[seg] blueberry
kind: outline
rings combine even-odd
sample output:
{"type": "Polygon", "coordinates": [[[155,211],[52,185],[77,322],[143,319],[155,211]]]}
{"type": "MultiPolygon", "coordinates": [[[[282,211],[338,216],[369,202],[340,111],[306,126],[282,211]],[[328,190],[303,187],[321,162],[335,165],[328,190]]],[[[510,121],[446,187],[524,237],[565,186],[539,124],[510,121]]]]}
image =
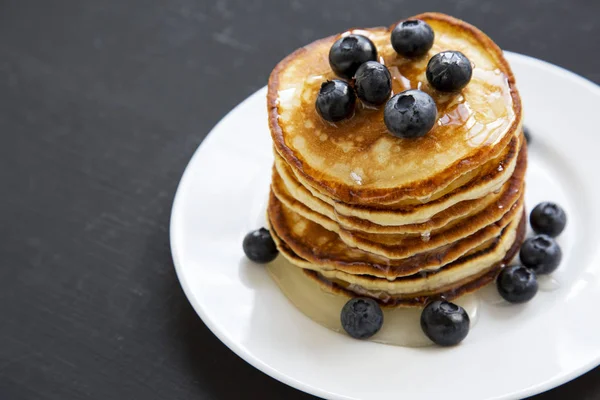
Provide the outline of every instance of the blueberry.
{"type": "Polygon", "coordinates": [[[356,72],[355,77],[355,84],[356,92],[359,98],[366,103],[374,105],[379,105],[384,103],[388,100],[391,93],[392,87],[391,75],[386,67],[378,62],[374,61],[367,61],[360,66],[356,72]]]}
{"type": "Polygon", "coordinates": [[[356,96],[354,91],[347,82],[339,80],[333,80],[322,83],[316,102],[316,109],[320,116],[324,119],[331,122],[337,122],[349,117],[353,114],[355,108],[356,96]]]}
{"type": "Polygon", "coordinates": [[[537,205],[530,214],[530,222],[531,226],[536,233],[545,234],[554,237],[558,236],[564,229],[566,225],[567,219],[565,211],[557,204],[550,202],[544,202],[537,205]]]}
{"type": "Polygon", "coordinates": [[[496,282],[498,291],[505,300],[511,303],[523,303],[532,299],[538,291],[538,285],[536,273],[528,268],[518,265],[517,265],[504,268],[499,275],[496,282]]]}
{"type": "Polygon", "coordinates": [[[526,240],[521,247],[520,252],[520,258],[522,263],[538,274],[548,274],[554,271],[558,266],[562,258],[562,252],[559,246],[551,236],[543,235],[537,235],[526,240]]]}
{"type": "Polygon", "coordinates": [[[377,60],[377,51],[373,42],[365,36],[352,34],[339,38],[332,46],[329,53],[329,62],[332,69],[337,75],[343,78],[350,79],[354,76],[358,68],[364,63],[368,61],[373,61],[377,60]]]}
{"type": "Polygon", "coordinates": [[[243,248],[244,252],[249,259],[257,263],[267,263],[272,261],[278,256],[278,251],[269,231],[264,228],[260,228],[260,229],[250,232],[246,235],[243,241],[243,248]]]}
{"type": "Polygon", "coordinates": [[[468,335],[470,324],[470,319],[466,311],[461,307],[453,303],[441,300],[429,303],[423,310],[421,316],[421,327],[426,336],[435,343],[442,346],[451,346],[459,343],[468,335]]]}
{"type": "Polygon", "coordinates": [[[421,137],[431,130],[434,125],[437,118],[437,108],[434,100],[426,93],[422,91],[413,89],[402,92],[394,96],[387,102],[384,112],[384,122],[390,132],[394,135],[401,138],[414,138],[421,137]]]}
{"type": "Polygon", "coordinates": [[[523,127],[523,134],[525,139],[528,145],[531,141],[531,135],[529,129],[527,127],[523,127]]]}
{"type": "Polygon", "coordinates": [[[408,57],[417,57],[426,54],[432,47],[434,40],[434,32],[430,26],[425,22],[421,20],[408,20],[398,23],[391,33],[391,44],[395,51],[401,55],[408,57]]]}
{"type": "Polygon", "coordinates": [[[447,92],[459,91],[468,84],[472,76],[472,67],[470,62],[464,54],[458,51],[444,51],[433,56],[428,63],[426,71],[426,76],[431,86],[440,91],[447,92]]]}
{"type": "Polygon", "coordinates": [[[381,328],[383,323],[383,313],[377,302],[369,298],[353,298],[346,303],[342,309],[341,314],[341,322],[342,326],[347,333],[354,338],[361,339],[365,339],[370,337],[377,333],[381,328]]]}

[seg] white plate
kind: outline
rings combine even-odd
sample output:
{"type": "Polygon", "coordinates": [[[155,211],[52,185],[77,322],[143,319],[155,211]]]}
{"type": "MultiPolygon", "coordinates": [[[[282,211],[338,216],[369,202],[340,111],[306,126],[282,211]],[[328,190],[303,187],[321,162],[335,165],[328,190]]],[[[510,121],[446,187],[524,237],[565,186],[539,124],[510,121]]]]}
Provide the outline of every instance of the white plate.
{"type": "Polygon", "coordinates": [[[253,264],[245,259],[241,244],[245,233],[264,224],[264,211],[272,161],[270,137],[267,126],[265,88],[261,89],[234,109],[216,126],[197,151],[185,171],[175,198],[171,223],[171,245],[178,276],[189,300],[202,319],[221,341],[252,365],[286,384],[321,397],[336,399],[432,399],[442,393],[445,399],[490,399],[519,398],[541,392],[563,383],[589,370],[600,363],[600,320],[598,316],[600,300],[600,183],[600,144],[597,113],[600,109],[600,87],[563,69],[538,60],[512,53],[506,53],[515,73],[524,104],[525,120],[532,133],[527,181],[527,203],[531,206],[542,200],[556,201],[566,208],[569,222],[559,241],[564,253],[562,265],[554,275],[560,286],[556,290],[541,292],[528,304],[514,307],[484,301],[479,321],[462,344],[453,348],[403,348],[355,340],[322,327],[301,314],[282,294],[262,266],[253,264]]]}

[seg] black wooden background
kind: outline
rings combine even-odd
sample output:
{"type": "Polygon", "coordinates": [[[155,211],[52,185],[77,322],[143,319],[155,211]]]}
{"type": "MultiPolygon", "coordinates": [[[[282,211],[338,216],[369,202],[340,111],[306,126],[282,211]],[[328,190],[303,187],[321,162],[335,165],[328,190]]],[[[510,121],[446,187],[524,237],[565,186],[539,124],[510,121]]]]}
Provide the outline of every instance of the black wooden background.
{"type": "MultiPolygon", "coordinates": [[[[263,85],[276,62],[298,47],[317,38],[353,27],[385,25],[422,11],[442,11],[465,19],[486,31],[501,47],[545,59],[600,83],[599,0],[459,0],[412,1],[392,0],[288,0],[0,0],[0,261],[0,399],[264,399],[306,399],[313,398],[281,384],[246,364],[217,340],[192,310],[177,282],[169,251],[168,224],[173,194],[186,163],[212,126],[230,109],[263,85]]],[[[538,399],[600,399],[600,370],[596,370],[538,399]]],[[[559,92],[556,101],[577,101],[559,92]]]]}

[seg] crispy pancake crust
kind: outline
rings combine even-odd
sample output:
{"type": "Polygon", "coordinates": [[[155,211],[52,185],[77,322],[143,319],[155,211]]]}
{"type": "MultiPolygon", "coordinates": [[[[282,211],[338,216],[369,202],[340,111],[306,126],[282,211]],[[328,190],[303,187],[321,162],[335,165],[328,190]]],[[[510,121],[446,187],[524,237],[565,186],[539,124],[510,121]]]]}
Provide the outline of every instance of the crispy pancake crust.
{"type": "MultiPolygon", "coordinates": [[[[388,307],[424,307],[430,302],[439,299],[444,299],[450,301],[464,295],[475,291],[485,286],[495,280],[501,269],[511,261],[516,255],[524,238],[526,229],[526,217],[524,212],[520,220],[516,239],[511,247],[502,261],[491,266],[476,276],[472,276],[461,281],[448,286],[440,288],[434,291],[412,294],[405,296],[395,296],[386,298],[372,297],[383,306],[388,307]]],[[[310,270],[304,269],[303,272],[321,286],[324,290],[350,297],[365,297],[364,293],[358,294],[324,277],[317,272],[310,270]]],[[[475,254],[468,257],[475,257],[478,255],[475,254]]]]}
{"type": "Polygon", "coordinates": [[[324,196],[297,177],[279,156],[275,156],[275,166],[280,177],[289,189],[297,193],[297,200],[304,203],[315,211],[327,216],[334,215],[335,220],[351,229],[362,230],[373,233],[402,233],[406,225],[422,225],[431,224],[431,219],[451,207],[459,203],[472,200],[483,201],[482,197],[500,189],[511,177],[517,164],[517,159],[521,148],[526,145],[521,134],[512,139],[503,155],[493,167],[489,166],[475,175],[473,179],[452,191],[436,199],[423,203],[400,205],[351,205],[338,202],[324,196]]]}
{"type": "MultiPolygon", "coordinates": [[[[503,194],[502,204],[505,208],[513,204],[508,201],[506,191],[511,187],[519,189],[515,185],[515,178],[524,175],[526,150],[522,150],[514,164],[522,163],[515,175],[495,191],[477,199],[459,201],[431,217],[426,222],[402,225],[379,225],[367,220],[346,216],[335,211],[333,207],[310,194],[303,186],[289,177],[283,178],[278,171],[285,168],[285,166],[279,166],[279,170],[274,168],[271,188],[276,197],[286,206],[303,216],[321,225],[328,230],[336,232],[345,231],[347,235],[357,232],[359,236],[366,236],[370,237],[375,234],[389,234],[420,235],[426,232],[432,234],[449,228],[461,220],[472,216],[480,212],[499,200],[503,194]]],[[[462,188],[456,190],[456,196],[462,197],[465,192],[462,188]]],[[[479,180],[494,179],[487,176],[482,176],[479,180]]],[[[450,193],[447,200],[452,204],[452,197],[450,193]]],[[[391,216],[395,215],[393,211],[388,211],[391,216]]],[[[355,246],[354,241],[348,243],[355,246]]],[[[439,202],[445,202],[441,198],[439,202]]],[[[493,171],[498,172],[496,167],[493,171]]]]}
{"type": "Polygon", "coordinates": [[[268,210],[270,224],[280,238],[298,254],[323,269],[337,269],[353,274],[368,274],[388,278],[411,274],[427,266],[437,266],[433,261],[444,259],[456,253],[447,249],[462,250],[459,256],[470,249],[479,245],[489,238],[497,235],[497,230],[505,227],[522,204],[523,184],[527,161],[527,152],[525,148],[519,155],[518,165],[508,187],[496,202],[476,215],[462,220],[437,234],[432,234],[424,241],[421,236],[404,236],[393,234],[368,234],[348,231],[341,228],[333,221],[313,212],[310,219],[302,216],[280,202],[273,192],[270,196],[268,210]]]}
{"type": "Polygon", "coordinates": [[[285,181],[274,168],[272,179],[271,188],[276,197],[287,206],[303,216],[321,224],[329,230],[336,230],[336,227],[331,228],[319,221],[324,217],[339,225],[343,229],[350,231],[360,231],[365,233],[382,234],[422,234],[422,232],[435,232],[439,230],[448,228],[453,222],[472,215],[480,211],[496,200],[500,195],[488,195],[483,198],[463,201],[435,215],[428,221],[421,223],[402,225],[379,225],[372,222],[355,217],[347,217],[336,212],[332,206],[314,197],[302,186],[296,182],[285,181]],[[310,217],[314,215],[318,215],[319,220],[310,217]]]}
{"type": "Polygon", "coordinates": [[[502,260],[517,236],[518,225],[522,214],[521,208],[518,213],[502,231],[499,235],[470,251],[456,260],[434,271],[421,271],[416,274],[398,278],[392,281],[367,275],[357,275],[345,274],[338,271],[317,271],[326,278],[340,284],[345,287],[350,285],[349,289],[359,293],[367,291],[373,296],[381,295],[386,297],[390,296],[405,295],[422,292],[450,285],[467,278],[479,274],[490,266],[502,260]]]}
{"type": "Polygon", "coordinates": [[[269,223],[276,243],[283,253],[281,246],[285,245],[306,262],[300,264],[291,261],[301,267],[321,271],[340,271],[346,274],[371,276],[391,280],[421,272],[437,270],[454,261],[490,240],[499,235],[502,231],[523,210],[522,197],[502,219],[485,227],[465,238],[435,249],[416,254],[403,259],[393,260],[358,249],[350,248],[338,239],[331,244],[335,252],[325,242],[320,246],[314,242],[312,247],[295,240],[290,240],[290,232],[279,229],[273,215],[269,213],[269,223]]]}

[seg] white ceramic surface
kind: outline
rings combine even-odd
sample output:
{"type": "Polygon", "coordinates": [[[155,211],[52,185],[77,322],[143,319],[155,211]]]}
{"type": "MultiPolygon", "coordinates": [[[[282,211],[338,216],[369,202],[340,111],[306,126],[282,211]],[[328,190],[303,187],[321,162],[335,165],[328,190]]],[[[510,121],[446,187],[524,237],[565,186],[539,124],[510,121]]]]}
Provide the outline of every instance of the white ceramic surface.
{"type": "Polygon", "coordinates": [[[261,89],[234,109],[216,126],[197,151],[187,167],[176,194],[171,221],[171,247],[178,276],[189,300],[201,318],[221,341],[249,363],[280,381],[317,396],[334,399],[433,399],[443,394],[444,399],[491,399],[522,398],[559,385],[587,371],[600,363],[600,320],[597,313],[600,300],[600,208],[598,112],[600,104],[600,87],[568,71],[541,61],[508,52],[524,104],[525,122],[532,134],[527,181],[527,203],[531,206],[542,200],[556,201],[565,208],[569,219],[568,226],[559,239],[564,255],[562,264],[550,283],[528,305],[510,306],[501,302],[489,288],[484,291],[479,321],[462,344],[453,348],[405,348],[355,340],[322,327],[301,314],[281,293],[262,266],[253,264],[245,259],[241,244],[245,233],[264,224],[264,211],[272,161],[265,102],[266,88],[261,89]]]}

